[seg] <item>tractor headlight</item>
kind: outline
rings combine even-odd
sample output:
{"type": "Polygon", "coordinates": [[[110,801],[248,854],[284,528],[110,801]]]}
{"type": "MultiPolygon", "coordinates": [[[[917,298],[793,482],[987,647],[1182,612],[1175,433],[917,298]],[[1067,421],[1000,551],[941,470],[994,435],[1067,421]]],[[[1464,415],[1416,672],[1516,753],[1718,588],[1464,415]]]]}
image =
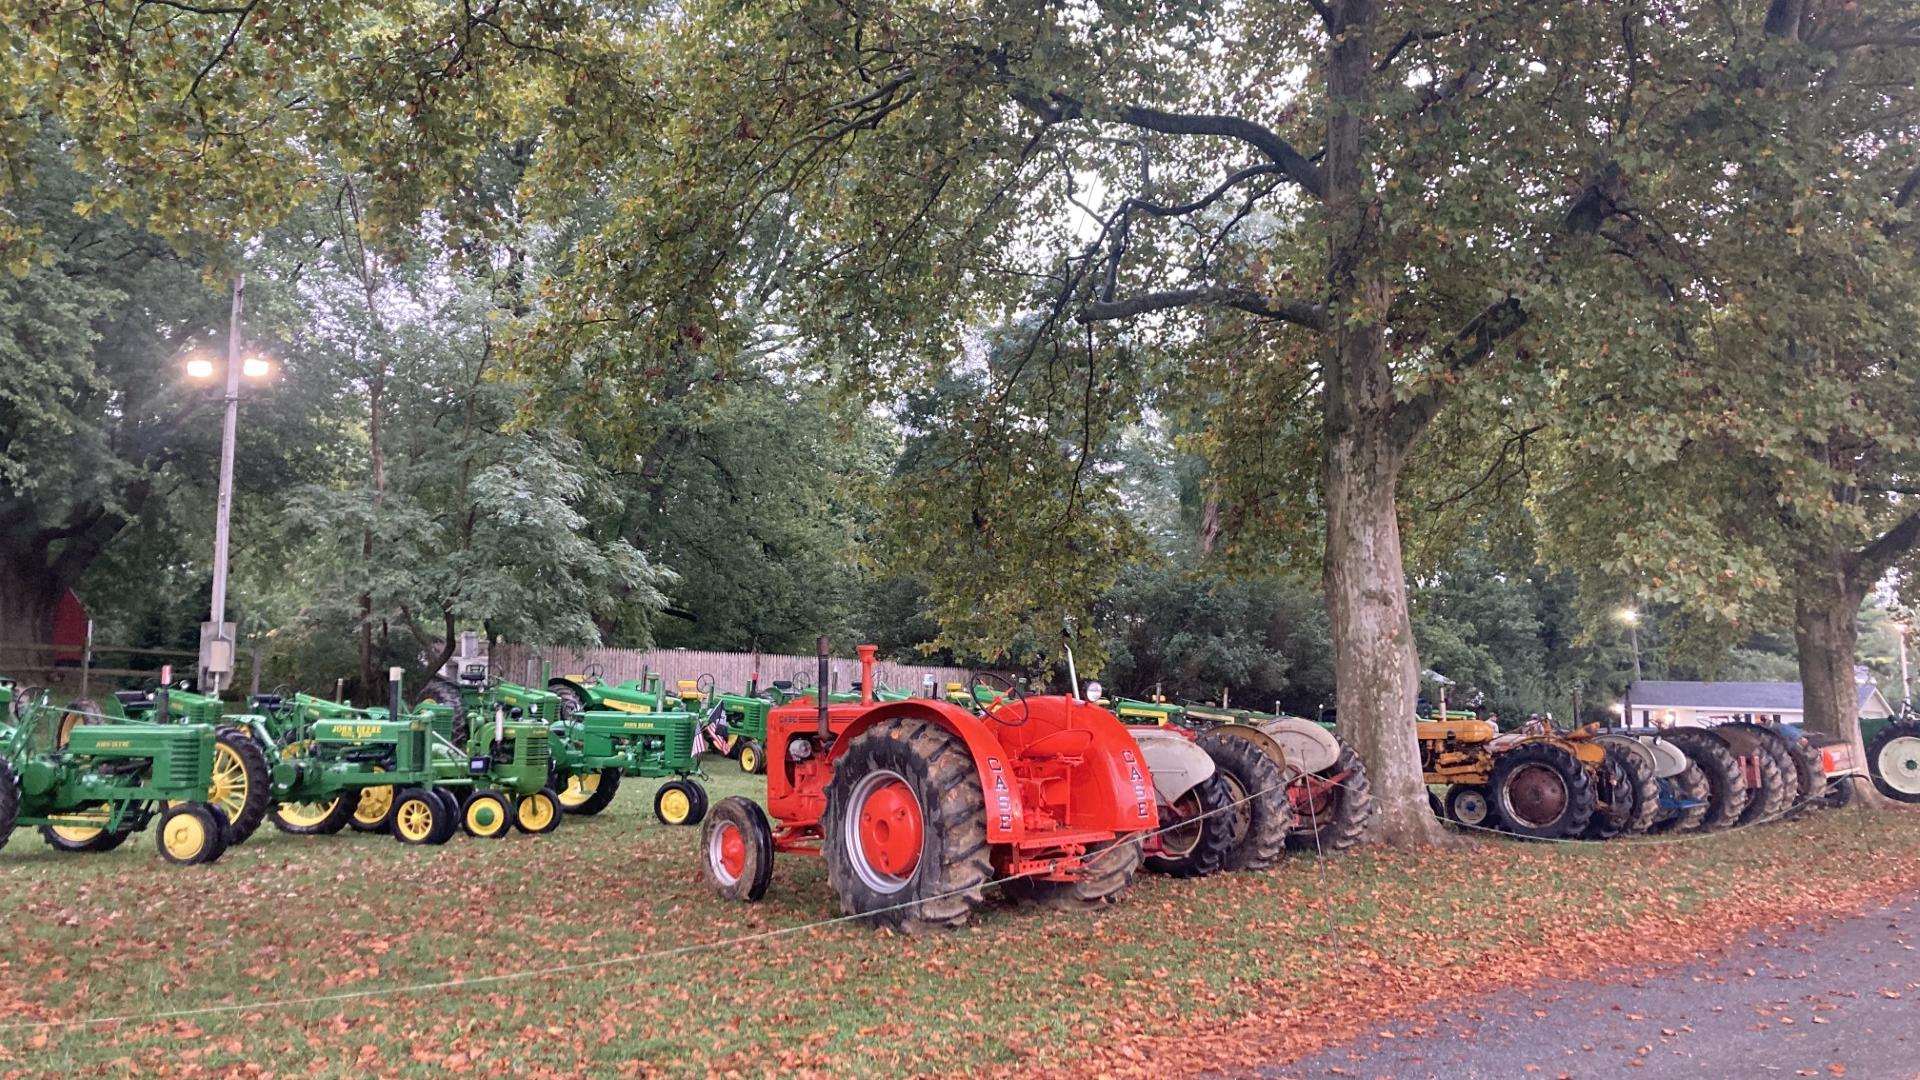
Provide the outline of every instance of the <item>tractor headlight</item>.
{"type": "Polygon", "coordinates": [[[1101,683],[1096,680],[1087,682],[1085,688],[1085,697],[1088,702],[1097,703],[1102,699],[1103,688],[1101,683]]]}
{"type": "Polygon", "coordinates": [[[805,760],[811,757],[813,751],[812,744],[805,737],[794,737],[788,744],[788,755],[791,760],[805,760]]]}

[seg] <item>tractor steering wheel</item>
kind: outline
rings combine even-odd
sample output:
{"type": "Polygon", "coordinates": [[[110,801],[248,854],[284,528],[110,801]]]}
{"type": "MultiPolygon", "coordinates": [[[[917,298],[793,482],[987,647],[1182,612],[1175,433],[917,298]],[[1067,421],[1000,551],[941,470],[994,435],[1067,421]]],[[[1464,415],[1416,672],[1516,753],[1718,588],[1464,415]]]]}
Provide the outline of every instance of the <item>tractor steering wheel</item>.
{"type": "Polygon", "coordinates": [[[696,689],[705,697],[712,697],[717,683],[716,677],[709,673],[703,673],[697,677],[695,684],[696,689]]]}
{"type": "Polygon", "coordinates": [[[993,695],[990,701],[980,705],[982,713],[1009,727],[1023,726],[1030,718],[1028,705],[1023,691],[1010,679],[995,672],[977,671],[969,674],[968,692],[975,702],[979,703],[978,688],[985,688],[993,695]],[[1012,708],[1017,705],[1017,712],[1012,708]]]}
{"type": "Polygon", "coordinates": [[[604,667],[598,663],[592,663],[586,666],[585,677],[588,682],[597,685],[604,682],[604,667]]]}

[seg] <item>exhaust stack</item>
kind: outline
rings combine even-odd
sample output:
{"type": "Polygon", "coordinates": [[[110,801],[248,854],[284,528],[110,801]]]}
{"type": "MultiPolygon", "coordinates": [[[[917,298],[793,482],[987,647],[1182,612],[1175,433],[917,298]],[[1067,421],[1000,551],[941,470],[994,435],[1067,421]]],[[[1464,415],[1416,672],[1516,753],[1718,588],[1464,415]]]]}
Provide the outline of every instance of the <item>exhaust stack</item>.
{"type": "Polygon", "coordinates": [[[817,638],[817,654],[818,670],[816,692],[818,715],[818,734],[823,746],[831,740],[828,692],[831,676],[829,639],[824,635],[817,638]]]}
{"type": "Polygon", "coordinates": [[[861,704],[870,705],[874,702],[873,691],[873,683],[877,645],[866,644],[856,647],[861,666],[861,704]]]}

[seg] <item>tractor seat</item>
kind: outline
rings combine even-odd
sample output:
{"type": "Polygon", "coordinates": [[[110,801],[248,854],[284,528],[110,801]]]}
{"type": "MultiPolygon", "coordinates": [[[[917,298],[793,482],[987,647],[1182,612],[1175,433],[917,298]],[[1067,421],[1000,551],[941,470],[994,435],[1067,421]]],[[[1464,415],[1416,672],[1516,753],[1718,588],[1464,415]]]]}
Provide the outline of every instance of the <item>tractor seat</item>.
{"type": "Polygon", "coordinates": [[[1092,732],[1084,729],[1066,729],[1041,737],[1020,753],[1022,758],[1032,761],[1055,761],[1072,765],[1081,764],[1093,738],[1092,732]]]}
{"type": "Polygon", "coordinates": [[[143,705],[153,701],[153,692],[138,690],[116,690],[113,695],[123,705],[143,705]]]}

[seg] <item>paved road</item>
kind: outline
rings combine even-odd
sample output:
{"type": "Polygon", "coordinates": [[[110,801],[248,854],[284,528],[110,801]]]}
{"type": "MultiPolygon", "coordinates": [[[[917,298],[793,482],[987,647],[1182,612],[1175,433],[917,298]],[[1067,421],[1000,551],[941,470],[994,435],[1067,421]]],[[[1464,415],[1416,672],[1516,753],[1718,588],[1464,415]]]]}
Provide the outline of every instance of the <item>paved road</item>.
{"type": "Polygon", "coordinates": [[[1761,933],[1731,948],[1723,956],[1633,983],[1584,983],[1499,994],[1452,1013],[1381,1027],[1395,1037],[1369,1036],[1298,1061],[1262,1069],[1259,1076],[1316,1080],[1328,1077],[1463,1080],[1547,1077],[1626,1077],[1643,1080],[1737,1077],[1743,1079],[1846,1076],[1849,1080],[1920,1080],[1920,898],[1919,894],[1902,903],[1774,938],[1761,933]]]}

